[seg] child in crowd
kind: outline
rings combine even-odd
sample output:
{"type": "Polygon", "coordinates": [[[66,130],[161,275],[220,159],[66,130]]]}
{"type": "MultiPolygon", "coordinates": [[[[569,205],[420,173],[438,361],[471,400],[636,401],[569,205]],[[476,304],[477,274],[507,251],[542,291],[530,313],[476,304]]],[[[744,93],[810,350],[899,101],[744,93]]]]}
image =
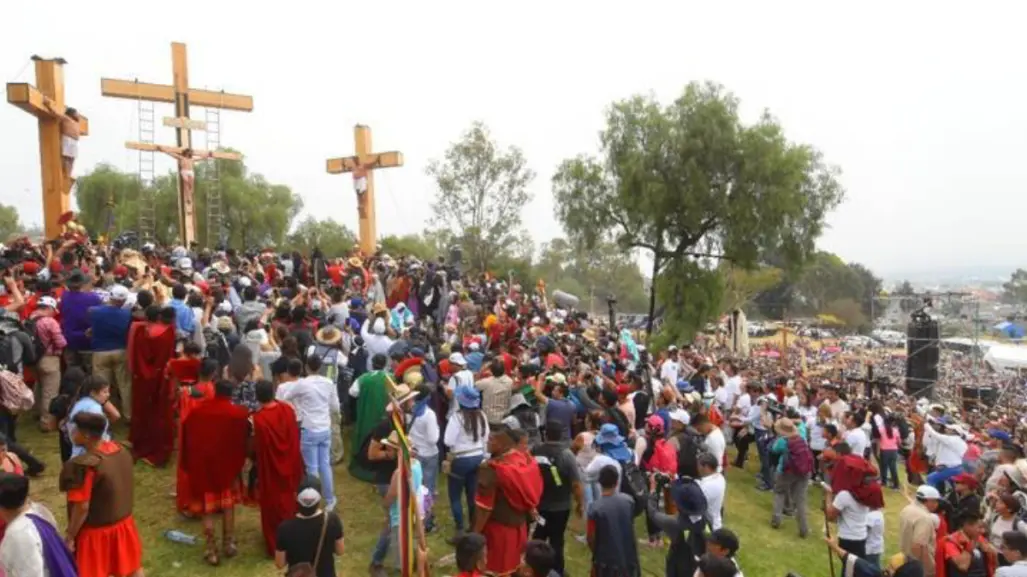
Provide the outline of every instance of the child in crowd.
{"type": "Polygon", "coordinates": [[[738,566],[736,555],[740,545],[739,539],[735,533],[728,529],[722,528],[712,532],[707,538],[706,542],[707,552],[709,555],[729,560],[735,566],[736,570],[735,577],[743,577],[742,571],[738,566]]]}
{"type": "Polygon", "coordinates": [[[866,551],[864,559],[876,567],[879,566],[885,549],[884,542],[884,517],[882,509],[871,509],[866,516],[867,528],[866,551]]]}

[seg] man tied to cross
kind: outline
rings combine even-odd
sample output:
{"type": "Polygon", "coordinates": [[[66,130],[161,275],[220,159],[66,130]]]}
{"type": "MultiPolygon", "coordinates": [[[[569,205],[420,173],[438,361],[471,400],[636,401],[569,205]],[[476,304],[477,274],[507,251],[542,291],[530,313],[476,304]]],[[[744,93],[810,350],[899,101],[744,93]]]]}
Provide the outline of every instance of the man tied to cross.
{"type": "Polygon", "coordinates": [[[53,100],[48,98],[44,101],[46,107],[59,121],[61,137],[62,170],[69,183],[69,188],[74,185],[75,179],[72,175],[72,171],[78,152],[78,143],[80,136],[80,118],[77,110],[68,106],[63,113],[58,108],[53,100]]]}

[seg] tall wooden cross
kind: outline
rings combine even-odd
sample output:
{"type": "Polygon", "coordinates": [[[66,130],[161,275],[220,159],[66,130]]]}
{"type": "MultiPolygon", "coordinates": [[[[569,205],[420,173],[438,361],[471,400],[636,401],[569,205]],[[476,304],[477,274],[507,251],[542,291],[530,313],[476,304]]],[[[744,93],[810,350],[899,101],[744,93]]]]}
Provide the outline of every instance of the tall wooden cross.
{"type": "MultiPolygon", "coordinates": [[[[149,101],[175,104],[175,123],[177,147],[160,147],[165,150],[173,150],[180,154],[192,148],[191,131],[195,125],[189,121],[190,105],[250,112],[253,108],[253,101],[251,96],[189,88],[186,44],[176,42],[171,45],[172,53],[173,85],[154,84],[105,78],[100,79],[102,96],[149,101]]],[[[187,246],[196,239],[193,198],[186,198],[189,193],[181,175],[183,160],[179,158],[179,219],[182,245],[187,246]]],[[[150,143],[127,143],[128,148],[144,150],[157,150],[157,146],[150,143]]],[[[213,158],[238,158],[238,156],[215,153],[213,158]]],[[[206,151],[193,151],[200,154],[206,151]]]]}
{"type": "MultiPolygon", "coordinates": [[[[63,226],[58,223],[60,216],[70,210],[71,174],[64,174],[62,159],[62,137],[60,127],[61,118],[58,113],[63,114],[66,108],[65,99],[63,67],[66,62],[63,58],[48,59],[34,55],[36,86],[26,83],[8,83],[6,89],[8,102],[38,118],[44,225],[46,237],[50,239],[55,238],[63,232],[63,226]]],[[[88,120],[80,114],[78,122],[81,135],[88,135],[88,120]]]]}
{"type": "Polygon", "coordinates": [[[373,175],[375,169],[402,166],[403,162],[402,153],[395,151],[372,153],[371,129],[364,125],[356,125],[354,131],[355,149],[357,153],[353,156],[328,159],[326,163],[327,172],[331,174],[352,173],[358,204],[360,248],[365,255],[375,254],[377,241],[373,175]]]}

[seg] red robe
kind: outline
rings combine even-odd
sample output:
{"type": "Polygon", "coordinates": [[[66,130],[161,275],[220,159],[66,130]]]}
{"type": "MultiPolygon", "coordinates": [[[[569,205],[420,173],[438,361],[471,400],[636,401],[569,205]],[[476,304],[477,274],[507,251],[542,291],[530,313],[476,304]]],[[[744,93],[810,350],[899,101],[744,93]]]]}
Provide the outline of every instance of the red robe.
{"type": "Polygon", "coordinates": [[[176,504],[179,511],[183,513],[188,513],[190,502],[202,496],[193,496],[188,477],[183,466],[182,451],[182,425],[196,407],[214,397],[214,385],[210,382],[206,382],[179,388],[179,425],[178,443],[179,449],[177,463],[176,498],[176,504]],[[192,394],[194,389],[202,396],[194,397],[192,394]]]}
{"type": "Polygon", "coordinates": [[[288,404],[273,402],[262,407],[252,415],[253,423],[254,447],[258,472],[257,481],[262,529],[268,555],[273,555],[276,549],[276,530],[281,522],[294,516],[296,509],[296,494],[304,473],[304,469],[300,448],[300,433],[295,412],[288,404]]]}
{"type": "Polygon", "coordinates": [[[249,412],[246,408],[233,404],[230,398],[216,397],[192,409],[182,426],[182,461],[185,472],[189,479],[190,494],[195,498],[207,494],[218,494],[228,492],[239,480],[239,476],[246,461],[249,432],[249,412]]]}
{"type": "Polygon", "coordinates": [[[156,466],[162,466],[167,463],[173,450],[174,434],[174,405],[176,390],[172,389],[170,382],[166,377],[165,369],[174,354],[175,338],[174,326],[157,323],[135,323],[130,329],[128,345],[128,360],[132,377],[132,418],[129,435],[134,458],[138,460],[145,460],[156,466]]]}
{"type": "Polygon", "coordinates": [[[523,451],[514,449],[501,456],[493,458],[487,462],[491,472],[479,471],[479,477],[482,481],[476,496],[476,506],[491,511],[495,506],[498,492],[515,512],[524,512],[525,522],[516,526],[507,525],[488,519],[483,528],[487,551],[486,569],[496,575],[504,576],[513,574],[520,564],[522,552],[527,541],[527,514],[537,508],[542,496],[543,484],[540,470],[532,456],[523,451]]]}

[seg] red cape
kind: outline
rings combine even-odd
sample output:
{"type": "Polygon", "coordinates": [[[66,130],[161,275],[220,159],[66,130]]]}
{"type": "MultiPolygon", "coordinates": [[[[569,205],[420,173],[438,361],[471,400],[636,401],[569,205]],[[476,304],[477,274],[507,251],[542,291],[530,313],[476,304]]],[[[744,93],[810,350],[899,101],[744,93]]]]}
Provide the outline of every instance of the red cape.
{"type": "Polygon", "coordinates": [[[281,522],[294,516],[296,509],[296,494],[304,472],[304,468],[300,448],[300,434],[295,412],[288,404],[274,402],[264,406],[253,414],[254,447],[258,472],[258,486],[262,528],[268,555],[274,555],[277,527],[281,522]]]}
{"type": "Polygon", "coordinates": [[[512,450],[504,456],[490,462],[496,473],[497,487],[514,510],[528,512],[536,508],[540,501],[543,489],[543,482],[540,470],[534,458],[521,450],[512,450]]]}
{"type": "Polygon", "coordinates": [[[173,450],[174,430],[174,396],[176,391],[166,377],[165,370],[174,353],[175,333],[173,326],[156,323],[137,323],[131,326],[128,345],[128,357],[132,375],[132,416],[129,437],[133,447],[132,452],[136,460],[144,459],[157,466],[163,466],[168,461],[173,450]]]}
{"type": "Polygon", "coordinates": [[[199,501],[202,495],[193,495],[188,476],[185,472],[183,465],[182,452],[182,425],[196,407],[215,396],[213,382],[197,383],[191,387],[187,386],[179,388],[179,427],[178,442],[179,450],[177,463],[176,502],[178,510],[183,513],[188,512],[190,502],[199,501]],[[192,397],[193,388],[201,393],[202,397],[192,397]]]}
{"type": "Polygon", "coordinates": [[[190,490],[193,495],[202,495],[208,493],[222,493],[230,489],[241,473],[247,454],[247,444],[249,433],[248,409],[233,404],[230,399],[215,397],[192,410],[182,427],[182,461],[184,470],[189,479],[190,490]]]}

